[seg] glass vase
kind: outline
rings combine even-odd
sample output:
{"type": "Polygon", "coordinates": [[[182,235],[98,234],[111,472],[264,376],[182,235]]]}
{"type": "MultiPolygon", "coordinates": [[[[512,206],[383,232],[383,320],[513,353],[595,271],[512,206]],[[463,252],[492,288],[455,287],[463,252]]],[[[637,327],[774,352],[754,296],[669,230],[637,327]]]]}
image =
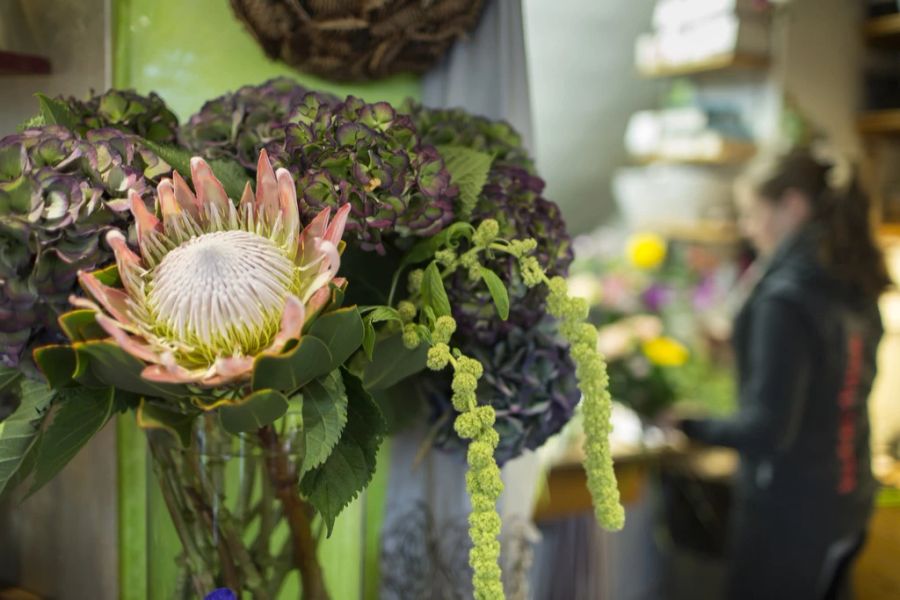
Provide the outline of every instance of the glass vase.
{"type": "Polygon", "coordinates": [[[228,587],[237,597],[267,600],[286,598],[327,599],[320,567],[316,560],[316,541],[311,527],[312,511],[299,494],[298,466],[303,462],[301,427],[290,427],[290,419],[282,419],[278,426],[267,426],[253,433],[233,435],[222,429],[215,415],[210,413],[197,418],[190,433],[191,443],[187,447],[168,430],[152,429],[147,432],[154,481],[148,481],[148,599],[155,600],[201,599],[214,590],[228,587]]]}

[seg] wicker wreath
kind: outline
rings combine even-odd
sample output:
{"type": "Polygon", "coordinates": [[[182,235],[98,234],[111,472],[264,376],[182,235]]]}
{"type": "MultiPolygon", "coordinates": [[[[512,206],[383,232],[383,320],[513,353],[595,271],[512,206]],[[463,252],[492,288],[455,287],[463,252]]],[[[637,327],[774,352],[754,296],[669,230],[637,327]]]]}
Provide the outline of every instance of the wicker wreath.
{"type": "Polygon", "coordinates": [[[424,72],[434,64],[458,38],[477,25],[485,0],[231,0],[234,12],[246,25],[270,58],[281,60],[297,69],[337,80],[363,80],[380,78],[399,72],[424,72]]]}

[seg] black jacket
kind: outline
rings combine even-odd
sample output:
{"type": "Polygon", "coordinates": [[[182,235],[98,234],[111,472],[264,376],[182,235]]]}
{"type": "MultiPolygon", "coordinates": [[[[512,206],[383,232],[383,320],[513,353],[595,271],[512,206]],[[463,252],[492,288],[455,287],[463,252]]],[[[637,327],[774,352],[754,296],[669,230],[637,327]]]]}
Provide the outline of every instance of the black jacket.
{"type": "Polygon", "coordinates": [[[867,402],[876,370],[876,350],[883,331],[876,301],[836,281],[819,263],[816,231],[809,228],[782,244],[736,320],[734,336],[739,382],[739,413],[732,419],[695,421],[684,425],[686,434],[705,443],[736,448],[742,456],[737,488],[740,499],[761,511],[801,512],[833,530],[835,537],[861,531],[868,516],[876,487],[870,468],[869,425],[867,402]]]}

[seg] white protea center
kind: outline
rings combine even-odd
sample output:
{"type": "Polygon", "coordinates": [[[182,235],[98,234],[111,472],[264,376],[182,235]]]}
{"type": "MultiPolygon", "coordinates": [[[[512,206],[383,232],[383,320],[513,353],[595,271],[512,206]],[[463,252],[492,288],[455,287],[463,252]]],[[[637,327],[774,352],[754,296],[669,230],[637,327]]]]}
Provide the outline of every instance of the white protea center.
{"type": "Polygon", "coordinates": [[[148,274],[147,308],[152,312],[158,335],[192,346],[197,353],[209,359],[228,353],[254,354],[267,346],[278,330],[286,298],[292,292],[296,266],[273,241],[253,233],[238,230],[213,232],[191,239],[167,253],[160,263],[148,274]]]}
{"type": "Polygon", "coordinates": [[[144,378],[160,382],[197,383],[210,387],[249,377],[257,355],[280,352],[291,339],[299,339],[307,316],[321,310],[331,300],[330,284],[340,263],[338,247],[351,205],[342,206],[331,221],[331,209],[325,208],[301,231],[295,184],[288,170],[274,171],[264,151],[258,162],[256,192],[248,182],[238,205],[234,205],[203,159],[191,159],[191,172],[196,195],[177,173],[159,183],[157,201],[161,221],[134,191],[129,192],[130,207],[135,218],[140,257],[129,248],[122,233],[114,229],[106,237],[114,252],[123,289],[107,287],[90,273],[79,273],[81,284],[103,307],[81,297],[71,298],[74,305],[94,310],[97,323],[127,352],[148,364],[141,373],[144,378]]]}

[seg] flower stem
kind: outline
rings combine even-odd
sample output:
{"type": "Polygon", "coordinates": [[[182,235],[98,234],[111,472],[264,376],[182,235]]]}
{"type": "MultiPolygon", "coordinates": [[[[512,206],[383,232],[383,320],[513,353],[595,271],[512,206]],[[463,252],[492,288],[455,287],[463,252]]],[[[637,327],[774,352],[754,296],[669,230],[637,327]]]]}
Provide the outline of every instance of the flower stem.
{"type": "Polygon", "coordinates": [[[325,588],[322,572],[316,557],[316,548],[305,503],[301,499],[298,492],[299,476],[284,451],[274,429],[269,425],[258,430],[258,435],[261,441],[270,480],[276,496],[281,502],[291,533],[294,557],[294,562],[300,572],[301,581],[305,600],[328,600],[329,596],[325,588]]]}
{"type": "Polygon", "coordinates": [[[164,450],[151,433],[148,437],[148,443],[153,459],[153,463],[162,494],[182,545],[188,567],[191,572],[191,581],[195,591],[198,595],[203,596],[215,587],[214,576],[207,569],[202,554],[189,533],[187,523],[192,520],[190,509],[179,501],[177,491],[179,486],[176,468],[164,450]]]}

